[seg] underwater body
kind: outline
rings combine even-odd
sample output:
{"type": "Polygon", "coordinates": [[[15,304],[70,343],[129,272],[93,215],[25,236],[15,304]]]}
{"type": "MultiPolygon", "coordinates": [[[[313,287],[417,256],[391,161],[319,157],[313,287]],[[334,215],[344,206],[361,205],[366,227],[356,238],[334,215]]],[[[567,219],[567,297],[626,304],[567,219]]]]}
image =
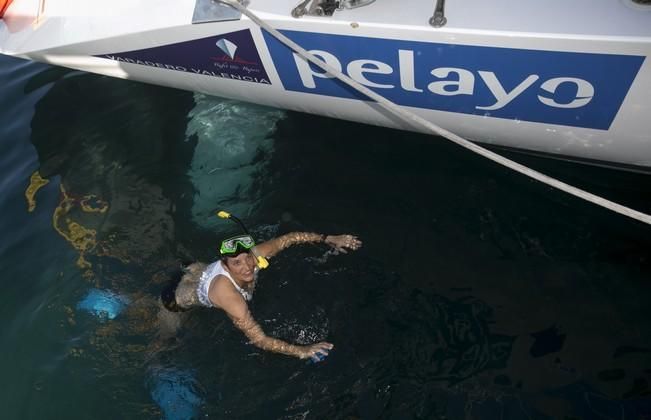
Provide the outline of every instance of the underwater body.
{"type": "MultiPolygon", "coordinates": [[[[0,57],[2,205],[0,260],[4,275],[1,338],[5,384],[0,400],[6,418],[315,418],[446,418],[450,419],[645,418],[651,416],[650,228],[599,209],[500,168],[436,138],[290,112],[0,57]],[[336,256],[320,245],[292,248],[271,261],[270,268],[261,273],[251,310],[267,334],[301,345],[326,340],[336,345],[327,360],[314,364],[255,349],[220,310],[199,309],[185,313],[177,332],[161,331],[158,297],[182,262],[216,260],[219,241],[237,229],[213,215],[222,207],[241,217],[259,241],[295,230],[331,233],[355,233],[365,242],[361,251],[336,256]]],[[[613,171],[510,153],[518,161],[649,213],[651,185],[648,175],[613,171]]]]}

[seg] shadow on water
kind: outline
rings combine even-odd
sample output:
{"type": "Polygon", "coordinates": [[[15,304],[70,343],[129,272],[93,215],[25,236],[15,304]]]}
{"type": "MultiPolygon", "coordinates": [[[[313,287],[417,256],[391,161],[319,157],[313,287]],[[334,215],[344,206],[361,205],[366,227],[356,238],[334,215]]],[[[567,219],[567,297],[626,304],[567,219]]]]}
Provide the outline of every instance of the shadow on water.
{"type": "Polygon", "coordinates": [[[64,275],[62,316],[67,326],[66,358],[52,377],[42,381],[40,398],[50,399],[26,410],[29,416],[41,416],[44,410],[71,418],[86,417],[95,410],[104,408],[106,417],[118,417],[152,409],[142,379],[156,334],[156,295],[168,279],[168,274],[188,253],[183,247],[193,225],[174,215],[192,206],[193,188],[186,173],[197,141],[190,138],[184,140],[189,111],[195,104],[191,93],[83,74],[74,74],[58,78],[44,97],[37,103],[32,124],[31,140],[38,154],[39,169],[32,177],[33,210],[43,211],[38,190],[45,182],[57,180],[59,185],[58,205],[52,211],[52,227],[78,255],[74,270],[60,268],[64,275]],[[71,412],[63,391],[67,382],[94,388],[100,392],[85,395],[71,412]],[[77,308],[92,308],[92,299],[101,300],[100,323],[74,307],[87,295],[77,308]],[[122,307],[115,302],[132,303],[118,321],[113,319],[122,307]]]}
{"type": "MultiPolygon", "coordinates": [[[[252,151],[228,172],[264,160],[265,165],[244,171],[247,188],[236,183],[210,196],[213,171],[224,167],[204,158],[198,165],[195,154],[202,136],[188,134],[189,118],[198,101],[192,94],[84,74],[59,80],[39,103],[32,124],[32,141],[37,150],[42,178],[60,177],[60,200],[53,212],[53,226],[79,254],[76,279],[80,289],[109,289],[129,298],[130,305],[121,316],[101,321],[72,309],[76,303],[68,301],[66,332],[71,347],[64,365],[68,373],[51,381],[89,386],[69,418],[86,416],[100,408],[107,418],[136,416],[178,418],[206,415],[215,418],[479,418],[640,418],[651,415],[649,400],[651,353],[648,229],[584,204],[502,170],[433,138],[292,113],[283,116],[215,98],[207,109],[228,113],[232,107],[243,106],[231,124],[260,124],[271,132],[257,135],[255,142],[274,142],[252,151]],[[333,341],[336,351],[321,365],[306,365],[294,359],[257,351],[216,311],[195,311],[189,314],[177,338],[161,341],[156,330],[156,295],[180,259],[209,259],[215,246],[214,233],[198,222],[212,205],[198,201],[221,196],[223,204],[252,203],[246,222],[264,239],[293,230],[359,234],[365,247],[352,255],[331,255],[318,246],[289,249],[262,276],[252,310],[267,333],[295,342],[333,341]]],[[[648,179],[518,156],[532,164],[597,189],[601,188],[645,210],[649,190],[648,179]],[[625,187],[608,185],[617,177],[625,187]]],[[[228,142],[202,145],[202,156],[222,157],[243,148],[228,142]]],[[[63,413],[63,391],[53,391],[42,405],[63,413]]],[[[74,291],[69,299],[79,301],[85,293],[74,291]]],[[[213,116],[205,114],[201,123],[214,124],[213,116]]],[[[223,130],[210,130],[207,137],[217,137],[223,130]]]]}
{"type": "Polygon", "coordinates": [[[85,75],[61,79],[37,105],[32,125],[32,141],[38,153],[40,163],[39,174],[46,179],[56,176],[61,178],[61,202],[57,210],[56,229],[83,253],[88,252],[149,268],[164,256],[174,255],[176,246],[174,214],[177,207],[191,202],[192,188],[185,174],[195,144],[181,142],[187,121],[186,115],[194,104],[191,94],[128,82],[117,84],[114,80],[85,75]]]}

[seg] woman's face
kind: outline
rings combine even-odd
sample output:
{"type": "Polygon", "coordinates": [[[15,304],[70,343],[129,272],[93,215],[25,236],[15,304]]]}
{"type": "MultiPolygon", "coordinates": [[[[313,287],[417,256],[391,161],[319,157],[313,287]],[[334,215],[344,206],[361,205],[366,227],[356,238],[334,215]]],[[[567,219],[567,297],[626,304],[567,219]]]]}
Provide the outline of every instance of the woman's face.
{"type": "Polygon", "coordinates": [[[234,257],[225,258],[226,266],[228,271],[234,279],[234,280],[248,283],[254,280],[255,269],[256,265],[254,256],[250,252],[246,252],[234,257]]]}

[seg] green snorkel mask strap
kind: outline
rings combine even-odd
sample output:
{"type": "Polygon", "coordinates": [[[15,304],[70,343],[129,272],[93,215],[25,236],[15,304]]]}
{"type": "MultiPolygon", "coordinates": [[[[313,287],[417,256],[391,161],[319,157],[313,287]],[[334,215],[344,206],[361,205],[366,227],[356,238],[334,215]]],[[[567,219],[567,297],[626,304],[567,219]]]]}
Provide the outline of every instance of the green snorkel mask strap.
{"type": "Polygon", "coordinates": [[[246,235],[241,235],[237,237],[230,238],[222,242],[220,249],[220,254],[224,255],[229,253],[236,252],[237,247],[240,247],[250,251],[253,255],[255,257],[258,268],[263,269],[269,266],[268,260],[264,257],[256,254],[254,250],[255,243],[252,237],[249,233],[248,230],[241,220],[227,212],[222,210],[216,213],[218,217],[225,219],[229,219],[237,223],[242,228],[246,235]]]}

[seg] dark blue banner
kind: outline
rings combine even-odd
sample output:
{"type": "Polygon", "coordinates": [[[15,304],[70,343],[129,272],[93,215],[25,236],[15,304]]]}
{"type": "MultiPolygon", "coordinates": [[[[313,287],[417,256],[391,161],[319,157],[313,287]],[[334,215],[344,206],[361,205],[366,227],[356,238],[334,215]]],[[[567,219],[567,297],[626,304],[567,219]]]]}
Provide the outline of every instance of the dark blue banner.
{"type": "MultiPolygon", "coordinates": [[[[404,41],[288,31],[282,32],[306,49],[357,81],[397,104],[414,107],[484,116],[608,130],[645,58],[641,56],[545,51],[404,41]]],[[[367,99],[300,58],[264,31],[265,38],[285,89],[293,91],[346,98],[367,99]]]]}
{"type": "Polygon", "coordinates": [[[270,84],[266,71],[261,61],[256,46],[248,29],[215,36],[145,49],[128,51],[100,55],[96,57],[104,58],[119,62],[146,66],[201,75],[245,81],[257,83],[270,84]]]}

